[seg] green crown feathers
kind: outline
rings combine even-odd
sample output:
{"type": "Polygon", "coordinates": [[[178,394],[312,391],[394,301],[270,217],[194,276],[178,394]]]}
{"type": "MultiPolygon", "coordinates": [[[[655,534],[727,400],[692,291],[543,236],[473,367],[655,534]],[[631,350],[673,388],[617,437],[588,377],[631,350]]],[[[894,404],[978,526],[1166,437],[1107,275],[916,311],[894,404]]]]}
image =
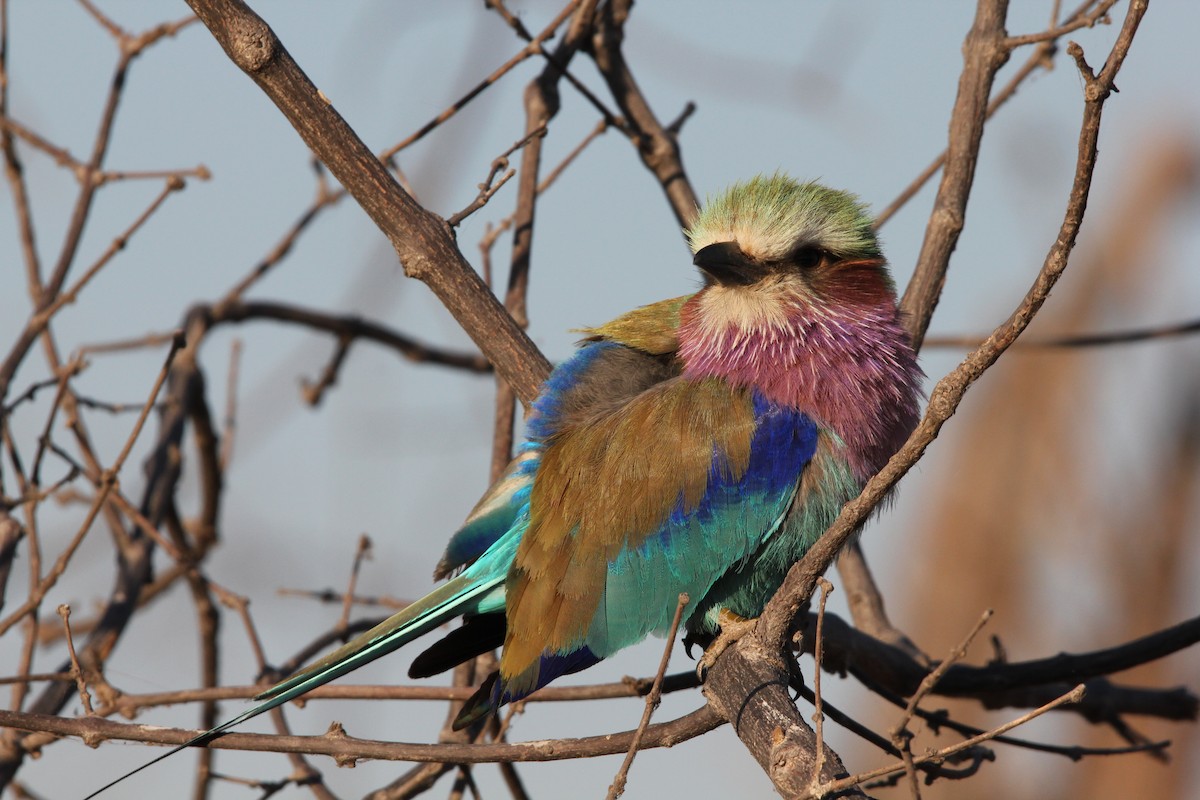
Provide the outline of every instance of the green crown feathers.
{"type": "Polygon", "coordinates": [[[814,182],[799,182],[779,172],[769,176],[760,175],[730,187],[722,193],[708,199],[687,236],[694,252],[709,244],[725,241],[736,241],[747,254],[767,260],[783,258],[801,244],[813,245],[840,257],[878,257],[881,253],[868,208],[853,193],[832,189],[814,182]]]}

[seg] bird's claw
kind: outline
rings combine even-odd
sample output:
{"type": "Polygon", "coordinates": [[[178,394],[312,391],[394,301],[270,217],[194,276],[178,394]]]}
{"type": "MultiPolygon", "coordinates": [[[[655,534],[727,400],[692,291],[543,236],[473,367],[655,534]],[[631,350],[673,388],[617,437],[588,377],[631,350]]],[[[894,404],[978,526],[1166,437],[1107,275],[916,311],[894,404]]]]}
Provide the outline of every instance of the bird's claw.
{"type": "Polygon", "coordinates": [[[707,672],[728,647],[734,644],[753,630],[757,621],[755,618],[745,618],[723,608],[718,613],[719,635],[706,647],[697,664],[696,670],[699,681],[704,682],[707,672]]]}

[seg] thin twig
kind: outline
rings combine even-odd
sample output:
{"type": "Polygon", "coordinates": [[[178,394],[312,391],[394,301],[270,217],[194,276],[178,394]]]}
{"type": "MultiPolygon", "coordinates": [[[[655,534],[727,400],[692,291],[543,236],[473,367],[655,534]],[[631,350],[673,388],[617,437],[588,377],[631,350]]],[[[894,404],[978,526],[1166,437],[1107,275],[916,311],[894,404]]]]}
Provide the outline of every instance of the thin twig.
{"type": "Polygon", "coordinates": [[[77,657],[69,621],[71,607],[67,604],[60,604],[56,610],[63,622],[64,633],[71,665],[71,672],[76,684],[79,695],[86,714],[90,716],[94,714],[88,689],[86,677],[77,657]]]}
{"type": "Polygon", "coordinates": [[[261,673],[266,669],[267,661],[260,637],[249,613],[249,599],[225,588],[216,583],[211,583],[212,588],[219,602],[236,613],[241,620],[254,656],[257,669],[261,673]]]}
{"type": "Polygon", "coordinates": [[[83,523],[67,546],[59,555],[49,573],[35,586],[31,589],[25,603],[8,617],[0,621],[0,636],[22,617],[38,606],[47,593],[51,590],[63,573],[110,495],[118,484],[118,475],[140,434],[165,380],[176,355],[183,345],[183,338],[181,334],[175,338],[140,415],[116,460],[101,476],[99,488],[83,523]]]}
{"type": "Polygon", "coordinates": [[[348,333],[340,333],[336,338],[336,343],[332,355],[316,381],[301,380],[301,395],[305,403],[311,407],[317,407],[321,402],[326,391],[336,385],[338,375],[355,338],[348,333]]]}
{"type": "MultiPolygon", "coordinates": [[[[544,47],[539,48],[540,55],[553,68],[553,72],[561,76],[588,102],[597,110],[605,124],[628,133],[629,130],[625,120],[615,114],[580,80],[568,68],[568,63],[574,56],[566,57],[566,50],[561,46],[552,53],[544,47]]],[[[571,39],[588,31],[593,24],[597,0],[589,0],[579,7],[568,30],[566,38],[571,39]]],[[[522,39],[529,41],[530,37],[528,31],[501,3],[494,0],[485,0],[485,5],[497,11],[522,39]]]]}
{"type": "MultiPolygon", "coordinates": [[[[1060,706],[1080,701],[1085,693],[1085,687],[1081,684],[1054,700],[1026,714],[976,737],[971,738],[950,746],[913,758],[913,765],[919,765],[930,762],[939,763],[952,756],[991,739],[1028,722],[1060,706]]],[[[893,764],[820,786],[814,796],[819,797],[831,795],[873,779],[904,770],[905,766],[903,762],[893,764]]]]}
{"type": "Polygon", "coordinates": [[[544,138],[548,128],[543,124],[528,133],[502,154],[492,161],[488,175],[484,182],[478,185],[479,192],[476,198],[463,209],[447,219],[447,224],[454,228],[460,225],[462,221],[481,208],[515,175],[515,170],[509,169],[509,156],[535,138],[544,138]],[[504,175],[497,181],[497,177],[502,171],[504,175]]]}
{"type": "MultiPolygon", "coordinates": [[[[989,120],[1014,95],[1026,79],[1039,69],[1050,69],[1053,65],[1053,57],[1057,47],[1057,41],[1047,41],[1040,44],[1006,84],[989,100],[985,117],[989,120]]],[[[924,186],[945,164],[948,150],[943,150],[894,200],[879,213],[874,222],[874,227],[880,228],[919,192],[924,186]]],[[[1066,23],[1082,17],[1097,0],[1087,0],[1066,19],[1066,23]]]]}
{"type": "Polygon", "coordinates": [[[538,35],[529,42],[527,46],[490,74],[461,98],[436,116],[412,134],[381,153],[380,159],[391,164],[396,154],[415,143],[449,119],[490,86],[523,61],[536,54],[541,52],[543,42],[550,38],[554,33],[573,13],[582,0],[571,0],[538,35]]]}
{"type": "MultiPolygon", "coordinates": [[[[0,148],[3,152],[5,175],[11,195],[29,296],[36,303],[41,289],[41,262],[35,242],[36,233],[24,167],[17,151],[15,140],[10,131],[0,123],[0,148]]],[[[8,32],[8,9],[7,2],[0,0],[0,120],[6,119],[9,111],[8,32]]],[[[0,392],[0,402],[4,398],[0,392]]]]}
{"type": "Polygon", "coordinates": [[[891,731],[894,739],[906,728],[921,701],[936,687],[953,665],[965,659],[969,646],[994,614],[993,609],[986,609],[962,641],[949,653],[947,658],[937,665],[922,681],[917,690],[912,695],[904,712],[894,725],[891,731]]]}
{"type": "Polygon", "coordinates": [[[372,545],[371,540],[367,534],[363,533],[359,537],[343,605],[342,612],[336,627],[343,629],[348,626],[357,582],[362,562],[371,556],[372,545]]]}
{"type": "MultiPolygon", "coordinates": [[[[1085,747],[1074,745],[1058,745],[1001,735],[994,737],[992,741],[1023,749],[1063,756],[1077,762],[1088,756],[1122,755],[1143,752],[1153,754],[1165,751],[1171,744],[1170,740],[1119,747],[1085,747]]],[[[968,737],[982,735],[985,730],[953,720],[942,711],[931,712],[918,708],[914,714],[936,731],[944,727],[968,737]]],[[[883,691],[878,691],[878,687],[868,686],[873,692],[902,710],[907,708],[908,702],[906,698],[883,691]]],[[[1076,706],[1082,708],[1092,701],[1097,691],[1104,692],[1100,682],[1092,681],[1088,684],[1089,692],[1076,706]]],[[[899,756],[884,739],[884,751],[899,756]]]]}
{"type": "Polygon", "coordinates": [[[59,293],[57,287],[47,302],[41,303],[27,323],[0,369],[0,399],[5,395],[13,374],[31,345],[46,329],[54,315],[64,306],[75,301],[82,290],[116,254],[124,248],[130,237],[138,231],[162,205],[168,195],[183,188],[185,183],[180,179],[167,180],[163,188],[144,211],[113,241],[97,261],[93,263],[79,280],[65,292],[59,293]]]}
{"type": "Polygon", "coordinates": [[[920,791],[911,746],[913,735],[907,729],[920,703],[935,687],[952,665],[963,660],[971,643],[993,614],[992,609],[987,609],[969,632],[962,642],[952,649],[947,658],[937,665],[922,681],[916,692],[912,694],[904,711],[889,732],[892,744],[900,752],[909,784],[910,793],[914,800],[920,800],[920,791]]]}
{"type": "Polygon", "coordinates": [[[820,593],[814,643],[814,675],[813,680],[814,712],[813,716],[816,745],[816,751],[810,785],[817,785],[825,763],[825,744],[823,727],[824,719],[823,702],[821,692],[821,680],[823,660],[824,622],[827,600],[834,587],[829,581],[822,577],[818,582],[820,593]]]}
{"type": "Polygon", "coordinates": [[[312,224],[324,210],[337,204],[349,194],[343,189],[331,190],[324,169],[317,169],[316,196],[312,202],[298,217],[264,257],[214,305],[218,315],[225,304],[240,300],[250,288],[276,266],[284,260],[301,236],[312,224]]]}
{"type": "Polygon", "coordinates": [[[289,588],[285,587],[277,590],[278,596],[287,596],[309,598],[323,603],[336,604],[350,603],[357,606],[376,606],[391,609],[400,609],[410,605],[412,601],[388,595],[356,595],[349,599],[346,594],[331,588],[316,590],[289,588]]]}
{"type": "Polygon", "coordinates": [[[239,380],[242,349],[242,340],[236,337],[231,341],[229,365],[227,377],[226,400],[222,427],[220,451],[218,460],[220,472],[225,473],[228,469],[232,459],[235,435],[237,428],[237,392],[239,380]]]}
{"type": "Polygon", "coordinates": [[[180,180],[191,178],[206,181],[212,179],[212,172],[202,164],[195,167],[169,170],[142,170],[120,171],[105,171],[93,178],[102,184],[112,182],[130,180],[180,180]]]}
{"type": "Polygon", "coordinates": [[[119,39],[129,34],[105,14],[89,0],[77,0],[85,9],[100,25],[106,29],[112,37],[119,39]]]}
{"type": "Polygon", "coordinates": [[[479,192],[474,200],[464,208],[447,219],[447,224],[451,227],[457,227],[467,218],[486,205],[489,200],[512,178],[516,175],[516,169],[507,168],[508,162],[505,158],[493,163],[493,169],[486,182],[478,185],[479,192]],[[493,184],[497,168],[505,170],[503,175],[493,184]]]}
{"type": "Polygon", "coordinates": [[[1086,14],[1081,14],[1059,26],[1037,33],[1009,37],[1005,41],[1005,46],[1014,49],[1021,46],[1058,39],[1070,33],[1085,27],[1092,27],[1101,22],[1108,23],[1108,11],[1116,4],[1117,0],[1102,0],[1096,8],[1086,14]]]}
{"type": "Polygon", "coordinates": [[[83,370],[84,366],[82,359],[75,359],[70,363],[59,368],[58,372],[56,393],[50,409],[38,440],[38,447],[29,471],[29,479],[35,486],[41,484],[41,466],[45,453],[52,448],[51,431],[60,411],[64,405],[64,400],[68,392],[68,384],[71,378],[83,370]]]}
{"type": "MultiPolygon", "coordinates": [[[[1183,322],[1167,324],[1161,326],[1136,328],[1123,331],[1071,335],[1019,341],[1013,344],[1014,349],[1024,350],[1035,349],[1082,348],[1139,343],[1200,333],[1200,318],[1183,322]]],[[[981,336],[932,336],[927,338],[924,346],[944,348],[977,348],[987,339],[981,336]]]]}
{"type": "Polygon", "coordinates": [[[640,746],[651,718],[661,701],[662,686],[664,678],[674,646],[683,611],[689,601],[689,594],[679,593],[677,604],[666,638],[666,645],[650,692],[646,698],[643,714],[622,764],[609,788],[607,796],[608,800],[617,800],[624,792],[629,770],[640,746]]]}
{"type": "MultiPolygon", "coordinates": [[[[580,738],[509,743],[443,744],[415,744],[370,740],[344,735],[299,736],[246,733],[228,733],[206,745],[213,748],[262,752],[291,753],[395,761],[456,763],[529,762],[555,761],[615,755],[627,752],[636,732],[624,731],[580,738]]],[[[72,718],[0,709],[0,727],[68,736],[177,745],[195,737],[201,731],[113,721],[96,717],[72,718]]],[[[672,721],[652,724],[645,730],[640,750],[674,746],[718,728],[726,722],[706,705],[672,721]]]]}
{"type": "Polygon", "coordinates": [[[58,672],[53,673],[36,673],[21,675],[0,677],[0,685],[6,685],[37,682],[74,681],[75,679],[73,675],[69,675],[58,672]]]}

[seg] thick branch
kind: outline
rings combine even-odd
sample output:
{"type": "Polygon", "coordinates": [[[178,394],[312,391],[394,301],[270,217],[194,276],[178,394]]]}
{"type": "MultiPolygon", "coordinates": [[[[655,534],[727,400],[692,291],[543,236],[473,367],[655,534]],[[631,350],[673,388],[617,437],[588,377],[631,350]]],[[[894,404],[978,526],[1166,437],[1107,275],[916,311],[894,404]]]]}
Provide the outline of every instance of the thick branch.
{"type": "Polygon", "coordinates": [[[593,57],[611,92],[625,117],[626,125],[623,129],[632,139],[644,164],[656,176],[680,225],[685,228],[691,225],[698,209],[698,202],[684,169],[677,139],[678,128],[662,126],[642,93],[624,57],[622,46],[625,23],[633,5],[632,0],[615,0],[604,5],[600,13],[601,18],[594,39],[592,51],[593,57]]]}
{"type": "Polygon", "coordinates": [[[419,205],[398,183],[290,56],[269,26],[240,0],[188,0],[190,5],[236,65],[246,72],[274,102],[318,158],[345,187],[391,242],[408,276],[425,281],[526,404],[533,400],[550,365],[506,311],[464,258],[444,220],[419,205]]]}
{"type": "MultiPolygon", "coordinates": [[[[704,693],[713,710],[732,724],[739,738],[759,763],[781,795],[788,797],[802,796],[809,786],[830,783],[849,775],[839,757],[827,747],[819,748],[816,734],[801,716],[789,692],[787,668],[778,657],[759,648],[747,650],[730,648],[716,662],[705,680],[704,693]],[[825,756],[818,760],[818,754],[822,749],[825,756]]],[[[856,787],[829,797],[865,797],[856,787]]]]}
{"type": "Polygon", "coordinates": [[[908,328],[915,349],[919,350],[944,284],[949,261],[965,222],[966,208],[973,180],[985,124],[992,85],[997,72],[1007,61],[1011,52],[1005,45],[1006,37],[1005,22],[1008,0],[980,0],[973,26],[963,44],[964,66],[950,123],[946,163],[914,274],[901,301],[901,309],[908,317],[908,328]]]}
{"type": "MultiPolygon", "coordinates": [[[[1099,679],[1164,657],[1200,643],[1200,616],[1129,642],[1101,650],[1074,654],[1062,653],[1048,658],[1012,663],[993,663],[983,666],[956,664],[949,668],[931,691],[935,695],[978,700],[985,708],[1030,708],[1041,705],[1081,682],[1099,679]]],[[[850,626],[836,615],[826,614],[824,640],[825,666],[829,671],[852,674],[869,688],[901,697],[911,696],[933,668],[917,661],[903,649],[884,643],[850,626]]],[[[1188,689],[1144,689],[1102,681],[1089,686],[1088,695],[1081,704],[1063,707],[1092,720],[1129,713],[1177,720],[1195,720],[1200,709],[1200,701],[1188,689]]],[[[814,631],[811,623],[804,634],[805,649],[811,649],[814,631]]]]}
{"type": "MultiPolygon", "coordinates": [[[[361,758],[392,761],[474,763],[564,760],[625,753],[633,740],[635,731],[571,739],[533,741],[520,743],[464,744],[411,744],[362,739],[347,736],[338,729],[321,736],[303,736],[229,733],[205,745],[212,748],[330,756],[349,761],[361,758]]],[[[76,736],[91,744],[106,740],[134,741],[166,745],[179,745],[196,736],[199,731],[118,722],[95,717],[72,718],[0,710],[0,727],[65,736],[76,736]]],[[[719,727],[725,722],[708,705],[683,717],[647,727],[640,749],[670,747],[719,727]]]]}

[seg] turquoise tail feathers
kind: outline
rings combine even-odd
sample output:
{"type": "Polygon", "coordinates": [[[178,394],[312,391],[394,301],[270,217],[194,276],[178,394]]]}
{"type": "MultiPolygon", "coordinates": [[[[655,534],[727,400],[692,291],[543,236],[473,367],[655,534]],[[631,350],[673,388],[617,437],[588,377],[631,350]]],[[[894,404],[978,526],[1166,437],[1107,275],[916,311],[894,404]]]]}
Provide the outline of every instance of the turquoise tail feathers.
{"type": "Polygon", "coordinates": [[[393,651],[466,611],[477,600],[503,582],[503,577],[481,582],[464,575],[449,581],[414,603],[294,675],[254,698],[263,704],[250,710],[242,721],[284,703],[393,651]]]}
{"type": "Polygon", "coordinates": [[[89,794],[84,800],[90,800],[135,774],[185,749],[206,744],[238,725],[286,703],[355,669],[393,651],[453,618],[474,609],[476,602],[504,583],[503,576],[482,580],[463,575],[449,581],[430,593],[306,668],[255,697],[259,704],[173,748],[89,794]]]}

